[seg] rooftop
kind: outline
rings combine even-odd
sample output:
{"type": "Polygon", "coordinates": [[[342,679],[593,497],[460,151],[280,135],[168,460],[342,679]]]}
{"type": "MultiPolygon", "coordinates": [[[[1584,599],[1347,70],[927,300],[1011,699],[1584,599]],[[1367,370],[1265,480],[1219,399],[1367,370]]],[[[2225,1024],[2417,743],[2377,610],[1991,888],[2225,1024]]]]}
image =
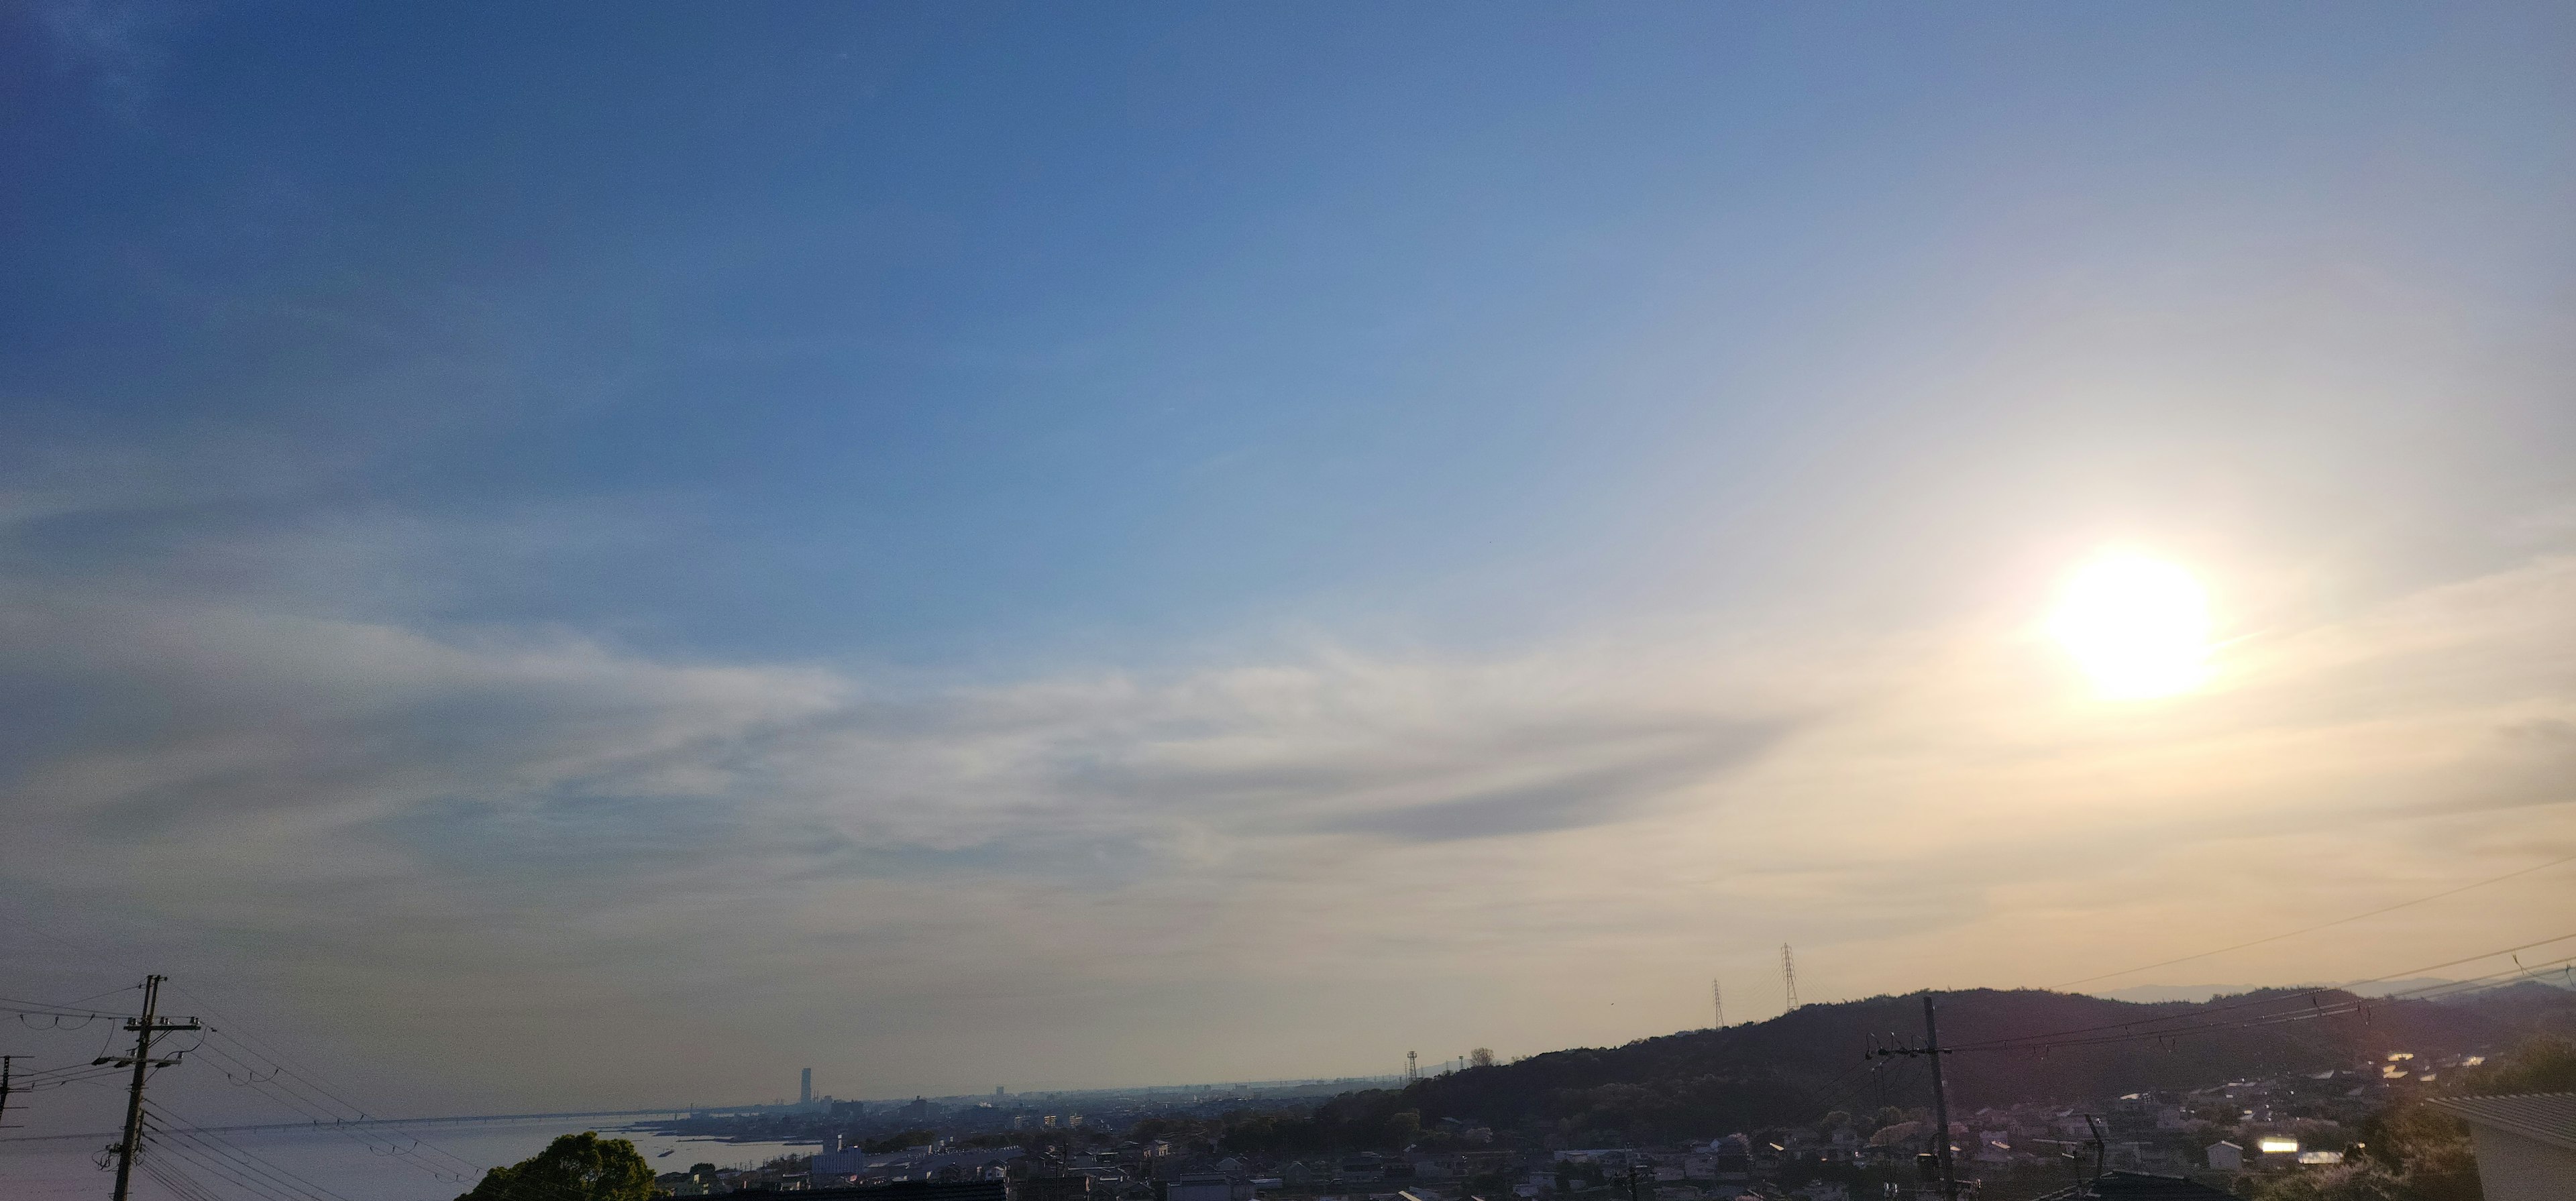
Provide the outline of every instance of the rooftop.
{"type": "Polygon", "coordinates": [[[2565,1149],[2576,1150],[2576,1093],[2562,1092],[2531,1094],[2438,1098],[2430,1103],[2477,1125],[2488,1126],[2565,1149]]]}
{"type": "Polygon", "coordinates": [[[2077,1186],[2046,1194],[2039,1201],[2188,1201],[2233,1201],[2232,1194],[2185,1178],[2123,1171],[2114,1171],[2077,1186]]]}

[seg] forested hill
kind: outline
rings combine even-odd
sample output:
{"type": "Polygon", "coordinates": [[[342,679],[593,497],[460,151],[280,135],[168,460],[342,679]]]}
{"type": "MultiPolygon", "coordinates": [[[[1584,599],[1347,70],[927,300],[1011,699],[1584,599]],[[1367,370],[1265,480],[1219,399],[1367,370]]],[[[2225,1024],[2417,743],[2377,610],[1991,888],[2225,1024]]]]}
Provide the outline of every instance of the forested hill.
{"type": "MultiPolygon", "coordinates": [[[[1964,1049],[1944,1059],[1953,1105],[1965,1110],[2026,1101],[2079,1101],[2150,1089],[2190,1089],[2254,1075],[2321,1071],[2404,1050],[2421,1056],[2500,1051],[2539,1031],[2576,1033],[2576,994],[2533,983],[2445,1000],[2368,1000],[2335,990],[2262,992],[2193,1003],[2140,1004],[2038,990],[1935,993],[1943,1042],[1964,1049]],[[2009,1048],[1967,1049],[2009,1040],[2009,1048]]],[[[1919,1040],[1923,1030],[1921,994],[1808,1006],[1762,1023],[1673,1034],[1612,1048],[1566,1050],[1430,1078],[1401,1091],[1347,1095],[1315,1115],[1329,1124],[1366,1125],[1409,1109],[1427,1126],[1449,1117],[1502,1130],[1547,1129],[1568,1135],[1656,1142],[1722,1131],[1812,1122],[1831,1109],[1861,1112],[1925,1102],[1924,1070],[1919,1059],[1890,1061],[1882,1078],[1863,1057],[1869,1039],[1919,1040]]]]}

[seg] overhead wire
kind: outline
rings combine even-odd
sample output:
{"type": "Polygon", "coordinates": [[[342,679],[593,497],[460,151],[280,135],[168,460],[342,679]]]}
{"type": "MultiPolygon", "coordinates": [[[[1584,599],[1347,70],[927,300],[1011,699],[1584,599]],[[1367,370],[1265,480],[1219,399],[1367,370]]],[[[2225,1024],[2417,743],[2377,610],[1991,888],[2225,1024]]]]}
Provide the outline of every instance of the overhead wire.
{"type": "MultiPolygon", "coordinates": [[[[307,1080],[299,1081],[292,1069],[262,1055],[215,1027],[209,1031],[232,1045],[243,1054],[266,1060],[281,1079],[245,1085],[307,1117],[313,1124],[309,1129],[326,1131],[366,1148],[373,1155],[400,1159],[443,1184],[471,1184],[489,1169],[418,1137],[397,1120],[368,1117],[361,1110],[355,1121],[332,1113],[329,1106],[289,1086],[298,1082],[313,1090],[321,1087],[307,1080]],[[380,1128],[400,1132],[411,1145],[403,1146],[401,1141],[368,1137],[367,1131],[380,1128]],[[429,1161],[423,1153],[439,1156],[454,1166],[444,1168],[429,1161]]],[[[210,1039],[207,1052],[251,1073],[251,1067],[210,1039]]],[[[545,1193],[576,1201],[576,1196],[557,1186],[544,1186],[545,1193]]]]}
{"type": "Polygon", "coordinates": [[[146,1113],[164,1123],[158,1128],[164,1133],[242,1165],[244,1169],[270,1179],[280,1187],[317,1201],[347,1201],[334,1192],[260,1156],[217,1134],[176,1117],[167,1108],[156,1103],[146,1103],[146,1113]],[[174,1130],[167,1123],[178,1122],[178,1128],[174,1130]]]}
{"type": "MultiPolygon", "coordinates": [[[[216,1009],[204,995],[174,982],[169,987],[190,998],[221,1023],[213,1032],[243,1054],[266,1061],[273,1070],[272,1086],[304,1096],[304,1103],[321,1110],[334,1120],[345,1120],[345,1114],[386,1126],[411,1138],[416,1148],[425,1150],[454,1164],[463,1172],[479,1175],[489,1167],[453,1153],[397,1123],[371,1118],[367,1110],[347,1098],[309,1069],[290,1060],[282,1051],[216,1009]]],[[[310,1117],[319,1117],[300,1106],[293,1106],[310,1117]]],[[[235,1056],[234,1061],[248,1070],[250,1065],[235,1056]]]]}
{"type": "Polygon", "coordinates": [[[44,1016],[86,1017],[91,1018],[132,1018],[133,1014],[84,1009],[71,1005],[63,1005],[12,998],[0,998],[0,1012],[8,1012],[44,1016]]]}
{"type": "MultiPolygon", "coordinates": [[[[1960,1044],[1953,1050],[2052,1040],[2063,1036],[2110,1029],[2131,1028],[2162,1023],[2182,1022],[2230,1011],[2280,1003],[2280,996],[2266,996],[2212,1008],[2201,1008],[2037,1035],[2019,1036],[1976,1044],[1960,1044]]],[[[2502,956],[2576,938],[2575,932],[2516,946],[2410,969],[2352,983],[2358,985],[2386,982],[2435,970],[2502,956]]],[[[2285,990],[2304,997],[2341,990],[2349,986],[2285,990]]]]}
{"type": "Polygon", "coordinates": [[[123,1069],[108,1065],[85,1064],[51,1071],[44,1073],[32,1073],[13,1082],[12,1087],[15,1091],[41,1091],[88,1079],[119,1074],[123,1069]]]}
{"type": "MultiPolygon", "coordinates": [[[[2040,1050],[2062,1047],[2106,1045],[2153,1039],[2161,1040],[2309,1021],[2354,1014],[2367,1014],[2372,1008],[2406,1000],[2424,1000],[2477,990],[2495,981],[2517,975],[2508,971],[2369,997],[2350,996],[2328,1004],[2317,999],[2327,990],[2310,990],[2288,997],[2266,997],[2262,1003],[2287,1007],[2234,1022],[2190,1024],[2153,1030],[2132,1030],[2127,1033],[2074,1037],[2087,1031],[2062,1032],[2056,1035],[1963,1044],[1947,1051],[2040,1050]],[[2298,1007],[2299,1000],[2308,1002],[2305,1008],[2298,1007]]],[[[2549,967],[2576,963],[2576,955],[2542,965],[2549,967]]]]}
{"type": "MultiPolygon", "coordinates": [[[[179,1164],[185,1163],[227,1183],[233,1188],[270,1201],[321,1201],[308,1194],[278,1187],[254,1173],[249,1173],[191,1146],[172,1141],[160,1141],[153,1144],[151,1155],[137,1159],[139,1164],[159,1161],[164,1168],[177,1169],[179,1164]]],[[[210,1193],[216,1191],[213,1187],[200,1185],[210,1193]]]]}
{"type": "Polygon", "coordinates": [[[2436,893],[2377,909],[2296,930],[2133,968],[2080,978],[2051,986],[2060,989],[2174,965],[2311,933],[2484,887],[2576,861],[2576,855],[2569,855],[2436,893]]]}
{"type": "MultiPolygon", "coordinates": [[[[290,1061],[283,1052],[248,1029],[239,1028],[203,995],[175,981],[165,981],[166,987],[193,1000],[198,1007],[238,1033],[223,1031],[209,1024],[208,1035],[222,1039],[250,1058],[267,1061],[273,1080],[259,1082],[265,1095],[316,1122],[355,1137],[347,1128],[348,1115],[355,1115],[358,1121],[387,1126],[410,1136],[413,1146],[402,1153],[402,1158],[445,1184],[477,1178],[488,1168],[422,1138],[398,1124],[370,1118],[369,1113],[310,1070],[290,1061]],[[443,1171],[410,1152],[425,1151],[456,1165],[456,1171],[443,1171]]],[[[0,920],[122,972],[141,972],[134,965],[120,962],[92,948],[57,935],[16,915],[0,912],[0,920]]],[[[103,1018],[124,1019],[135,1015],[75,1010],[80,1003],[143,986],[123,985],[58,1007],[36,1002],[5,1002],[77,1016],[87,1012],[103,1018]]],[[[64,1083],[97,1083],[93,1076],[67,1077],[49,1088],[64,1083]]],[[[98,1056],[107,1057],[116,1031],[112,1026],[98,1056]]],[[[251,1076],[259,1075],[239,1059],[233,1061],[251,1076]]],[[[101,1070],[100,1076],[115,1073],[113,1068],[101,1070]]]]}
{"type": "Polygon", "coordinates": [[[138,1165],[160,1162],[174,1168],[177,1162],[186,1162],[254,1195],[279,1201],[315,1201],[308,1196],[281,1189],[179,1140],[166,1137],[167,1132],[146,1125],[148,1152],[136,1156],[138,1165]]]}
{"type": "Polygon", "coordinates": [[[224,1201],[173,1165],[149,1162],[144,1162],[137,1165],[146,1176],[162,1186],[164,1190],[183,1201],[224,1201]]]}
{"type": "Polygon", "coordinates": [[[414,1157],[412,1163],[443,1183],[457,1183],[485,1170],[484,1166],[473,1163],[417,1138],[407,1131],[375,1119],[360,1118],[364,1125],[356,1128],[348,1120],[290,1085],[284,1068],[271,1061],[269,1075],[262,1079],[254,1067],[220,1047],[209,1047],[210,1053],[243,1070],[244,1079],[234,1080],[228,1071],[226,1079],[262,1094],[311,1120],[315,1129],[326,1130],[366,1147],[370,1154],[411,1157],[424,1150],[439,1154],[458,1166],[444,1170],[414,1157]],[[386,1149],[379,1151],[377,1139],[367,1137],[360,1131],[382,1125],[400,1132],[413,1143],[408,1149],[391,1140],[383,1140],[386,1149]]]}

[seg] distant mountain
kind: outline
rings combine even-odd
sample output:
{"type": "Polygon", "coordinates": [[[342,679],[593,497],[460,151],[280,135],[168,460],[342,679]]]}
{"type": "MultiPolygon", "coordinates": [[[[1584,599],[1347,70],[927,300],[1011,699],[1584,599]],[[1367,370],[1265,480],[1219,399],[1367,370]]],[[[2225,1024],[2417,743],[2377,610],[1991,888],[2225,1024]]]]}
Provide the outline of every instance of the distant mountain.
{"type": "Polygon", "coordinates": [[[2252,992],[2262,987],[2248,984],[2225,985],[2138,985],[2088,994],[2113,1000],[2144,1004],[2171,1002],[2200,1003],[2221,995],[2232,995],[2252,992]]]}
{"type": "MultiPolygon", "coordinates": [[[[2233,984],[2229,985],[2136,985],[2089,994],[2109,999],[2139,1003],[2155,1003],[2177,1001],[2199,1003],[2221,996],[2246,994],[2283,986],[2233,984]]],[[[2363,996],[2376,997],[2418,992],[2460,983],[2446,978],[2415,977],[2397,980],[2368,981],[2333,985],[2300,985],[2287,987],[2335,987],[2363,996]]],[[[2571,987],[2570,982],[2554,977],[2537,982],[2558,987],[2571,987]]]]}
{"type": "MultiPolygon", "coordinates": [[[[1963,1047],[2063,1034],[2048,1048],[1966,1050],[1944,1059],[1952,1103],[1963,1113],[1986,1105],[2095,1099],[2143,1090],[2200,1088],[2251,1075],[2321,1071],[2403,1050],[2426,1056],[2503,1050],[2538,1030],[2576,1031],[2576,993],[2527,983],[2453,999],[2374,1001],[2365,1012],[2245,1025],[2250,1017],[2304,1018],[2357,1000],[2340,990],[2262,990],[2202,1003],[2139,1003],[2037,990],[1936,993],[1944,1045],[1963,1047]],[[2143,1018],[2172,1037],[2102,1042],[2137,1032],[2143,1018]]],[[[1346,1098],[1332,1107],[1339,1122],[1412,1108],[1426,1124],[1446,1118],[1503,1129],[1545,1130],[1579,1141],[1663,1141],[1814,1121],[1831,1109],[1859,1113],[1922,1104],[1925,1096],[1921,1060],[1864,1061],[1868,1039],[1915,1040],[1922,1035],[1921,994],[1809,1006],[1757,1024],[1683,1032],[1615,1047],[1568,1050],[1430,1078],[1402,1090],[1346,1098]]]]}

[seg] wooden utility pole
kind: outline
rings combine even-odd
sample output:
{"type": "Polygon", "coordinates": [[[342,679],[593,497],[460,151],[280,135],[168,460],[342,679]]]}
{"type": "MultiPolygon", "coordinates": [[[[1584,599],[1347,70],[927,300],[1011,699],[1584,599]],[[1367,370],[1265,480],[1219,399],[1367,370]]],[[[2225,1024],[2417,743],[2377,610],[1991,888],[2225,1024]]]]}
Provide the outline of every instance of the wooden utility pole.
{"type": "Polygon", "coordinates": [[[8,1128],[5,1122],[9,1096],[12,1091],[12,1070],[15,1059],[27,1057],[22,1055],[0,1055],[0,1129],[8,1128]]]}
{"type": "Polygon", "coordinates": [[[1958,1201],[1959,1189],[1952,1146],[1941,1057],[1951,1052],[1939,1045],[1934,1002],[1928,990],[1923,999],[1926,1032],[1924,1045],[1917,1047],[1894,1045],[1882,1047],[1872,1046],[1866,1054],[1880,1059],[1896,1055],[1929,1057],[1938,1129],[1935,1137],[1933,1155],[1945,1201],[1958,1201]]]}
{"type": "Polygon", "coordinates": [[[1930,1062],[1938,1127],[1936,1149],[1946,1201],[1958,1201],[1959,1189],[1955,1167],[1941,1062],[1943,1050],[1939,1045],[1934,1002],[1928,990],[1923,999],[1927,1044],[1925,1050],[1930,1062]]]}
{"type": "Polygon", "coordinates": [[[177,1057],[155,1061],[152,1057],[153,1036],[166,1032],[199,1030],[203,1028],[193,1017],[180,1022],[160,1022],[157,1012],[157,993],[164,976],[150,974],[145,983],[141,1017],[127,1020],[125,1028],[137,1034],[134,1052],[130,1057],[102,1057],[92,1062],[96,1065],[132,1066],[127,1113],[121,1141],[110,1149],[117,1153],[117,1170],[112,1201],[128,1201],[132,1166],[140,1148],[144,1088],[150,1069],[177,1064],[177,1057]]]}

